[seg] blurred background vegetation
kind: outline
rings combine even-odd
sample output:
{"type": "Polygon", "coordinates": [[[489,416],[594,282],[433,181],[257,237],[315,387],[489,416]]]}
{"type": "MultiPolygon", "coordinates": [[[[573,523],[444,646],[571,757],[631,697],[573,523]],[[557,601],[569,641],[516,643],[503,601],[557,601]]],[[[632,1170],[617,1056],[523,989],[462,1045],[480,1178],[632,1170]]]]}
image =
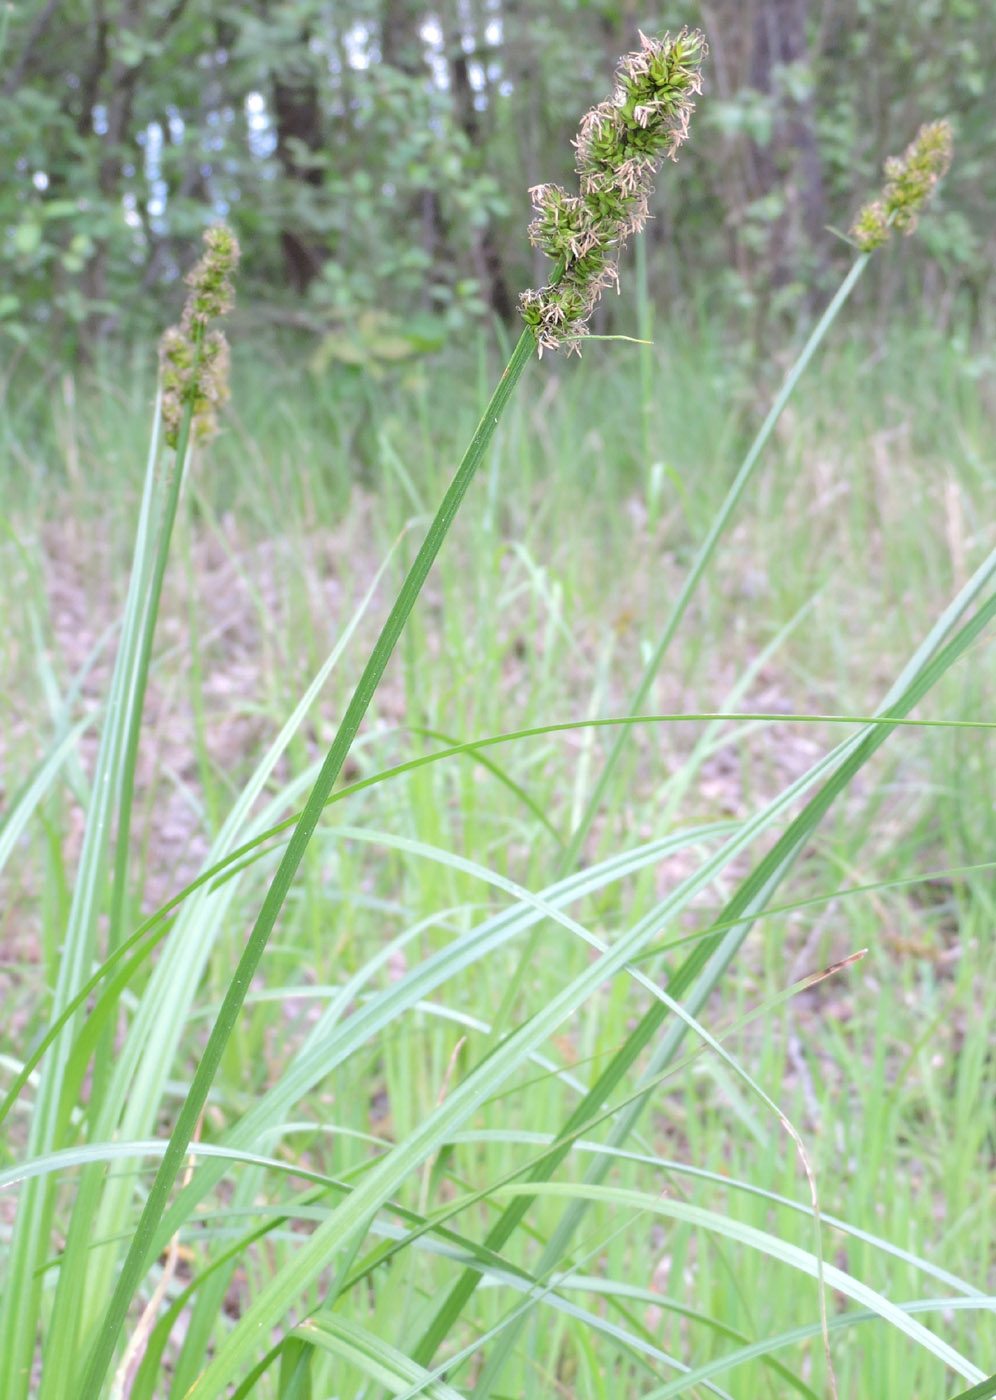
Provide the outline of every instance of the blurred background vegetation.
{"type": "MultiPolygon", "coordinates": [[[[996,128],[984,89],[996,40],[996,8],[987,0],[700,0],[648,9],[625,0],[255,0],[17,0],[7,8],[0,83],[0,255],[4,263],[0,324],[6,348],[64,359],[107,341],[159,330],[181,302],[180,270],[192,263],[203,224],[222,215],[233,222],[246,252],[239,299],[259,325],[316,336],[322,358],[368,365],[430,350],[474,320],[513,320],[518,292],[545,277],[526,239],[531,184],[571,181],[571,136],[581,113],[604,95],[616,60],[638,35],[688,24],[704,28],[712,49],[691,142],[655,201],[647,246],[646,291],[654,304],[732,323],[756,345],[767,327],[810,313],[850,255],[834,228],[846,230],[857,205],[879,185],[883,157],[903,149],[921,121],[949,115],[957,131],[957,162],[909,255],[879,259],[861,291],[866,317],[877,321],[899,301],[924,307],[933,323],[964,336],[985,327],[996,244],[990,211],[996,198],[996,128]]],[[[634,330],[632,307],[608,298],[598,329],[634,330]]]]}

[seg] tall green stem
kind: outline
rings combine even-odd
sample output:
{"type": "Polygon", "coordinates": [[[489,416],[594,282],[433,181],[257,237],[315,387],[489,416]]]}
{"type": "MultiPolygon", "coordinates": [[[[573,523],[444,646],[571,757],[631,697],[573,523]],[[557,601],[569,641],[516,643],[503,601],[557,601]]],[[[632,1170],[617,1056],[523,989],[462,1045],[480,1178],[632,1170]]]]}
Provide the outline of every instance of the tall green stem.
{"type": "MultiPolygon", "coordinates": [[[[750,447],[698,553],[629,703],[628,715],[640,714],[668,649],[684,617],[691,600],[742,497],[774,429],[799,380],[867,265],[870,254],[860,254],[793,364],[750,447]]],[[[600,807],[629,736],[629,726],[621,726],[580,819],[562,853],[558,865],[558,879],[575,869],[588,833],[600,807]]],[[[495,1043],[505,1031],[528,968],[533,964],[543,929],[537,927],[531,935],[517,969],[504,994],[493,1024],[490,1042],[495,1043]]]]}
{"type": "MultiPolygon", "coordinates": [[[[167,485],[162,515],[160,519],[156,551],[141,624],[138,655],[128,696],[127,733],[123,761],[115,838],[115,853],[110,914],[108,953],[115,950],[122,936],[127,883],[131,822],[134,797],[134,785],[142,718],[155,633],[170,547],[193,428],[194,406],[192,402],[188,407],[175,450],[172,473],[167,485]]],[[[196,379],[204,332],[202,324],[193,329],[194,357],[191,374],[196,379]]]]}
{"type": "Polygon", "coordinates": [[[521,336],[484,415],[433,520],[376,643],[269,888],[235,972],[149,1194],[116,1287],[89,1358],[78,1395],[79,1400],[96,1400],[132,1299],[147,1266],[150,1247],[169,1194],[182,1165],[213,1080],[252,979],[302,859],[360,725],[417,598],[524,369],[536,351],[533,333],[527,329],[521,336]]]}
{"type": "MultiPolygon", "coordinates": [[[[797,357],[752,443],[696,557],[630,702],[629,714],[639,715],[670,645],[778,421],[795,388],[868,263],[869,254],[860,254],[797,357]]],[[[546,1180],[569,1149],[572,1131],[592,1113],[592,1104],[601,1105],[662,1024],[667,1012],[656,1002],[633,1035],[617,1055],[564,1128],[564,1152],[548,1156],[536,1169],[533,1180],[546,1180]]],[[[584,843],[622,753],[630,726],[622,726],[584,811],[559,861],[558,874],[561,878],[576,867],[584,843]]],[[[446,1296],[412,1356],[421,1364],[427,1365],[479,1283],[481,1275],[468,1268],[446,1296]]],[[[504,1032],[528,968],[532,967],[543,930],[539,924],[530,936],[516,972],[506,990],[493,1023],[491,1041],[494,1045],[504,1032]]],[[[488,1235],[487,1247],[499,1251],[523,1219],[530,1202],[527,1196],[511,1202],[488,1235]]],[[[514,1343],[522,1322],[510,1328],[499,1341],[483,1377],[485,1397],[514,1343]]],[[[699,969],[692,958],[681,971],[670,994],[678,995],[699,969]]],[[[609,1159],[597,1157],[589,1173],[596,1179],[605,1171],[609,1159]]],[[[627,1133],[636,1121],[639,1105],[626,1120],[627,1133]]]]}
{"type": "MultiPolygon", "coordinates": [[[[634,715],[640,713],[667,652],[695,592],[713,557],[719,540],[724,533],[777,423],[803,374],[867,265],[870,255],[862,254],[856,261],[813,331],[785,379],[709,529],[630,701],[628,713],[634,715]]],[[[586,806],[561,858],[561,873],[574,868],[628,738],[628,726],[622,726],[586,806]]]]}

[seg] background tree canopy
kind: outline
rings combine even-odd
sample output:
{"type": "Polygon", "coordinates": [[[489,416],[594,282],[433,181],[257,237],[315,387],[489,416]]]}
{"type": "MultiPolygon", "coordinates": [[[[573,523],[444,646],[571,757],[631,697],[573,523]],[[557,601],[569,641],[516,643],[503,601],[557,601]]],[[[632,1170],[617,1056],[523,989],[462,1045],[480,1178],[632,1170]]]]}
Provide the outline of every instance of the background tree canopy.
{"type": "Polygon", "coordinates": [[[985,304],[995,249],[990,210],[996,195],[993,113],[984,93],[988,61],[996,50],[996,8],[982,0],[707,0],[647,10],[624,0],[447,0],[431,6],[410,0],[22,0],[7,9],[0,88],[0,221],[5,276],[0,305],[6,336],[27,340],[44,324],[63,347],[160,323],[178,299],[177,283],[206,221],[223,214],[234,223],[245,250],[241,301],[261,317],[326,333],[357,325],[388,355],[436,342],[465,317],[514,314],[517,291],[543,278],[526,238],[531,184],[572,179],[570,139],[581,113],[606,93],[614,63],[637,35],[690,24],[704,28],[711,48],[694,136],[655,202],[648,246],[650,291],[671,306],[707,289],[758,319],[818,294],[848,250],[827,228],[846,229],[857,204],[879,184],[882,159],[903,149],[921,121],[947,115],[957,130],[956,162],[939,201],[907,258],[884,259],[864,294],[878,304],[911,294],[942,321],[977,324],[985,304]]]}

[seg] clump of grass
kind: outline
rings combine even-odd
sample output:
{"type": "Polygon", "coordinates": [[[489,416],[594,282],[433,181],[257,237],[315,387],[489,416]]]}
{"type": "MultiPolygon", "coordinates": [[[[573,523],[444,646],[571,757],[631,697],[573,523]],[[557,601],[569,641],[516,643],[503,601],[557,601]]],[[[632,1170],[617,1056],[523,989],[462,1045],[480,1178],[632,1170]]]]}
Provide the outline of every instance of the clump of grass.
{"type": "MultiPolygon", "coordinates": [[[[160,472],[156,418],[129,595],[48,1034],[24,1061],[0,1112],[7,1114],[37,1068],[26,1160],[0,1182],[23,1180],[0,1317],[0,1394],[22,1400],[40,1363],[39,1396],[97,1400],[116,1361],[112,1395],[150,1398],[165,1382],[171,1396],[348,1394],[381,1385],[396,1395],[453,1397],[465,1363],[476,1357],[475,1400],[506,1391],[524,1325],[542,1308],[576,1330],[589,1393],[607,1393],[596,1348],[603,1346],[633,1393],[678,1394],[752,1358],[806,1395],[811,1384],[772,1354],[786,1339],[733,1336],[722,1315],[701,1320],[736,1349],[693,1368],[666,1353],[632,1307],[661,1306],[686,1325],[678,1298],[629,1286],[620,1222],[667,1217],[728,1268],[730,1247],[761,1253],[816,1281],[809,1329],[794,1340],[823,1336],[828,1386],[835,1328],[876,1317],[972,1384],[983,1372],[906,1307],[824,1260],[816,1202],[800,1208],[814,1229],[805,1248],[729,1209],[710,1211],[607,1174],[632,1167],[633,1144],[654,1173],[672,1169],[637,1132],[650,1096],[700,1057],[679,1052],[690,1029],[742,1095],[801,1141],[783,1112],[701,1021],[709,997],[834,802],[923,698],[970,649],[996,613],[993,554],[961,586],[872,715],[853,719],[854,732],[742,820],[666,832],[579,869],[585,839],[612,790],[616,744],[539,891],[431,844],[358,827],[325,832],[325,808],[397,775],[378,773],[335,788],[417,598],[534,349],[578,341],[597,293],[613,276],[620,239],[643,222],[651,168],[683,140],[705,43],[685,30],[623,60],[614,97],[586,117],[578,141],[581,196],[542,193],[536,237],[561,267],[550,287],[525,298],[526,328],[404,580],[327,753],[256,810],[271,775],[348,638],[342,639],[237,798],[198,880],[133,929],[128,832],[141,710],[166,559],[188,447],[222,402],[225,353],[209,323],[227,308],[237,245],[226,230],[213,231],[180,328],[166,335],[162,353],[163,415],[172,471],[160,472]],[[320,832],[332,850],[365,842],[418,854],[509,899],[422,956],[415,926],[372,953],[341,984],[289,1063],[225,1124],[218,1140],[194,1145],[256,974],[320,832]],[[297,1130],[289,1117],[303,1094],[349,1067],[362,1076],[371,1040],[387,1059],[407,1013],[443,1014],[432,993],[471,972],[485,1049],[472,1065],[453,1051],[423,1112],[332,1175],[269,1150],[297,1130]],[[227,966],[208,1038],[174,1115],[169,1077],[212,944],[221,936],[241,875],[268,858],[290,831],[234,970],[227,966]],[[225,1207],[234,1233],[181,1289],[174,1285],[175,1245],[147,1308],[135,1307],[146,1276],[236,1161],[245,1169],[225,1207]],[[685,874],[609,939],[571,911],[676,852],[693,858],[685,874]],[[593,1015],[606,985],[642,1008],[634,1024],[572,1071],[549,1058],[548,1042],[573,1016],[593,1015]],[[475,1187],[452,1164],[455,1146],[486,1142],[478,1120],[497,1108],[505,1142],[522,1150],[475,1187]],[[55,1213],[54,1173],[81,1168],[51,1300],[43,1280],[55,1213]],[[573,1112],[542,1118],[544,1133],[516,1132],[513,1092],[541,1095],[554,1083],[576,1096],[573,1112]],[[573,953],[527,1017],[521,1013],[540,934],[562,938],[573,953]],[[256,1277],[235,1321],[222,1320],[233,1268],[263,1238],[283,1259],[256,1277]],[[597,1257],[615,1263],[614,1321],[570,1301],[597,1257]],[[264,1168],[310,1181],[261,1224],[245,1228],[264,1168]],[[762,847],[754,870],[735,879],[722,906],[689,935],[684,921],[699,898],[762,847]],[[525,935],[525,951],[495,999],[489,959],[525,935]],[[135,1199],[134,1159],[160,1157],[154,1182],[135,1199]],[[830,1286],[866,1311],[829,1318],[823,1297],[830,1286]],[[511,1307],[470,1311],[482,1280],[511,1307]],[[174,1323],[183,1312],[186,1339],[161,1370],[174,1323]],[[313,1222],[311,1234],[281,1233],[287,1217],[313,1222]],[[164,1108],[174,1124],[168,1142],[155,1135],[164,1108]],[[105,856],[112,826],[118,838],[112,872],[105,856]],[[171,1192],[195,1157],[198,1165],[170,1203],[171,1192]],[[485,1210],[489,1228],[480,1243],[474,1221],[485,1210]],[[109,937],[99,946],[100,914],[108,912],[109,937]],[[401,971],[378,983],[390,958],[401,971]]],[[[863,251],[786,379],[696,557],[617,731],[628,734],[785,405],[868,260],[863,251]]],[[[14,815],[22,829],[65,755],[64,742],[44,763],[14,815]]],[[[892,185],[929,193],[930,173],[909,160],[892,185]]],[[[453,744],[448,754],[484,761],[490,739],[453,744]]],[[[952,1307],[979,1292],[946,1275],[952,1307]]],[[[398,766],[413,775],[440,754],[398,766]]],[[[550,1383],[568,1388],[554,1355],[550,1383]]],[[[928,1261],[904,1255],[910,1269],[930,1272],[928,1261]]],[[[759,1011],[769,1015],[797,986],[759,1011]]]]}

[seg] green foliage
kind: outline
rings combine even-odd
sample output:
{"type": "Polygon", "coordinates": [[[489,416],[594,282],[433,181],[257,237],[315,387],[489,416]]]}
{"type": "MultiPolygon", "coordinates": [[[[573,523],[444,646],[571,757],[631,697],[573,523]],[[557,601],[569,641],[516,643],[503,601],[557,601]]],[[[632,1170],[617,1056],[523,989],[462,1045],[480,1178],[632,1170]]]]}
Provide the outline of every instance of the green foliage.
{"type": "Polygon", "coordinates": [[[414,316],[404,320],[382,311],[367,310],[360,313],[340,330],[324,335],[309,360],[309,367],[313,374],[324,377],[333,366],[351,366],[362,370],[378,379],[388,366],[440,350],[445,342],[448,328],[446,322],[428,315],[414,316]]]}
{"type": "MultiPolygon", "coordinates": [[[[470,1353],[483,1342],[490,1357],[527,1315],[496,1393],[525,1394],[571,1375],[579,1391],[610,1374],[616,1394],[681,1393],[669,1355],[734,1393],[803,1385],[821,1393],[813,1223],[806,1184],[743,1079],[689,1043],[653,1088],[651,1117],[619,1146],[653,1040],[594,1122],[589,1101],[555,1178],[569,1198],[542,1193],[498,1257],[480,1243],[519,1182],[543,1174],[542,1154],[588,1094],[597,1101],[621,1048],[667,1010],[633,973],[673,989],[696,937],[741,931],[743,910],[721,906],[744,878],[734,864],[668,925],[676,872],[701,870],[744,823],[709,792],[724,757],[751,818],[781,789],[783,764],[825,765],[856,727],[871,741],[889,727],[868,710],[958,584],[943,505],[953,492],[979,521],[992,511],[992,480],[970,466],[991,456],[992,428],[949,346],[904,334],[889,359],[854,374],[866,351],[842,343],[803,384],[711,570],[660,682],[677,714],[632,727],[641,762],[613,784],[582,869],[556,881],[563,846],[520,795],[567,837],[599,773],[583,764],[627,725],[575,727],[578,691],[618,717],[660,623],[660,583],[677,586],[723,490],[700,463],[730,455],[749,380],[690,336],[653,350],[651,440],[667,437],[674,479],[660,533],[648,537],[635,514],[643,493],[630,349],[597,345],[545,401],[513,404],[476,508],[458,519],[405,659],[420,722],[469,740],[440,751],[408,733],[373,725],[353,749],[357,770],[318,824],[316,862],[297,884],[215,1083],[196,1172],[160,1227],[157,1248],[181,1225],[181,1260],[161,1307],[134,1400],[153,1400],[167,1375],[179,1400],[263,1288],[383,1159],[489,1058],[497,989],[511,985],[532,930],[541,930],[510,1025],[526,1024],[573,977],[603,975],[599,950],[645,919],[651,940],[633,970],[599,986],[572,1020],[392,1195],[330,1302],[311,1290],[232,1384],[262,1397],[311,1378],[312,1393],[354,1396],[373,1380],[401,1392],[420,1381],[466,1393],[470,1353]],[[433,1361],[419,1370],[414,1348],[470,1259],[485,1278],[433,1361]],[[565,1207],[588,1210],[568,1281],[537,1266],[565,1207]],[[753,713],[748,697],[773,690],[815,713],[753,713]],[[612,644],[611,691],[598,691],[584,658],[612,644]],[[600,1155],[612,1165],[607,1198],[581,1180],[600,1155]],[[692,717],[688,687],[718,709],[726,718],[692,717]],[[950,462],[950,424],[957,420],[965,455],[950,462]],[[666,1253],[679,1288],[650,1275],[666,1253]],[[662,1206],[671,1212],[663,1237],[647,1226],[662,1206]],[[741,665],[743,689],[724,690],[741,665]]],[[[880,1319],[905,1320],[985,1370],[989,1191],[984,1103],[992,1101],[985,1015],[961,1015],[991,983],[991,871],[945,871],[992,854],[985,704],[991,661],[977,645],[885,744],[838,815],[825,818],[703,1020],[803,1131],[819,1184],[828,1261],[855,1297],[828,1320],[841,1394],[891,1394],[897,1378],[929,1395],[958,1389],[935,1356],[880,1319]],[[804,971],[868,945],[866,963],[788,998],[787,965],[800,956],[804,971]],[[819,1068],[808,1092],[799,1063],[819,1068]]],[[[327,612],[324,570],[343,588],[373,539],[342,531],[342,505],[315,506],[327,474],[348,472],[339,424],[347,393],[339,377],[303,383],[297,365],[252,364],[243,345],[239,430],[221,435],[192,476],[178,557],[192,528],[218,548],[233,526],[211,523],[228,508],[251,534],[231,537],[263,598],[249,618],[286,648],[247,696],[277,738],[237,797],[235,770],[207,765],[208,800],[193,818],[212,840],[203,884],[148,921],[138,939],[79,985],[88,1016],[73,1068],[108,1026],[121,1028],[121,1128],[101,1136],[92,1099],[62,1154],[35,1164],[58,1175],[56,1222],[62,1239],[90,1144],[108,1158],[100,1220],[71,1235],[59,1268],[85,1260],[89,1292],[104,1301],[116,1274],[101,1267],[100,1240],[126,1248],[156,1159],[128,1155],[176,1113],[174,1089],[190,1082],[287,827],[317,766],[312,745],[346,706],[366,609],[386,585],[377,575],[346,628],[327,612]],[[315,580],[300,571],[319,526],[327,544],[315,580]]],[[[452,371],[423,388],[369,385],[385,447],[374,529],[394,539],[406,520],[386,449],[392,446],[427,495],[477,414],[463,346],[452,346],[452,371]]],[[[115,415],[126,376],[81,393],[79,436],[86,470],[71,499],[84,538],[109,509],[128,515],[126,476],[101,498],[90,475],[137,439],[141,385],[126,423],[115,415]]],[[[58,801],[22,815],[7,871],[44,860],[46,825],[70,820],[70,791],[57,786],[74,734],[37,778],[58,801]]],[[[42,972],[25,966],[17,999],[32,1015],[23,1042],[48,1060],[49,1007],[42,972]]],[[[217,574],[195,592],[204,686],[218,657],[208,635],[217,574]]],[[[186,637],[181,569],[173,574],[168,636],[186,637]]],[[[17,1108],[3,1124],[15,1160],[0,1186],[25,1170],[17,1108]]],[[[159,661],[159,683],[184,688],[183,649],[159,661]]],[[[168,789],[143,795],[158,842],[168,789]]],[[[967,543],[969,570],[986,552],[978,537],[967,543]]],[[[41,1320],[48,1338],[71,1297],[41,1320]]],[[[50,909],[53,966],[62,925],[50,909]]]]}
{"type": "MultiPolygon", "coordinates": [[[[518,289],[537,280],[522,245],[528,184],[566,182],[572,166],[564,111],[598,99],[606,69],[638,39],[629,10],[613,6],[527,3],[493,15],[487,7],[424,7],[406,0],[310,0],[255,9],[110,0],[97,11],[78,0],[53,8],[42,0],[21,0],[9,9],[0,86],[0,328],[23,345],[36,332],[69,351],[104,335],[151,334],[174,312],[176,285],[206,225],[227,217],[247,250],[243,281],[256,315],[336,334],[365,309],[404,317],[418,311],[440,315],[456,330],[492,308],[510,317],[518,289]]],[[[690,265],[746,307],[791,306],[832,282],[846,253],[828,237],[874,184],[886,153],[901,149],[921,117],[952,119],[961,153],[959,166],[906,277],[876,273],[875,305],[924,281],[937,309],[983,318],[991,269],[989,213],[994,198],[991,126],[985,102],[988,57],[996,48],[996,14],[988,4],[848,0],[819,23],[785,17],[773,0],[721,0],[680,15],[683,21],[718,24],[724,37],[697,139],[696,157],[671,174],[652,211],[649,288],[658,301],[689,295],[679,273],[690,265]]]]}
{"type": "MultiPolygon", "coordinates": [[[[991,687],[985,639],[996,616],[996,552],[980,527],[967,542],[951,522],[990,516],[992,491],[969,454],[944,494],[947,529],[889,469],[826,472],[827,433],[814,421],[816,491],[791,453],[773,484],[760,469],[790,401],[871,259],[861,251],[788,372],[726,493],[702,462],[724,459],[715,385],[673,345],[668,375],[644,353],[639,397],[629,363],[599,365],[603,403],[555,377],[526,411],[512,401],[536,348],[527,326],[475,427],[431,416],[415,382],[399,411],[374,371],[422,354],[445,315],[367,307],[322,341],[309,388],[288,411],[271,380],[257,390],[275,462],[235,420],[234,479],[254,477],[262,553],[237,548],[224,483],[192,467],[200,415],[219,406],[227,360],[210,322],[230,309],[238,242],[219,224],[209,229],[179,326],[167,333],[123,617],[61,687],[40,631],[46,605],[29,549],[8,529],[30,604],[0,645],[32,657],[53,729],[0,826],[0,858],[28,896],[40,864],[38,970],[14,1026],[0,1119],[12,1130],[0,1188],[18,1187],[0,1295],[0,1392],[5,1400],[180,1400],[388,1392],[460,1400],[474,1358],[473,1394],[677,1395],[749,1366],[745,1394],[779,1382],[812,1400],[841,1366],[850,1395],[926,1390],[953,1373],[984,1394],[985,1314],[991,1311],[989,1149],[991,974],[991,797],[977,753],[917,786],[926,814],[913,821],[902,768],[883,766],[900,738],[987,738],[994,723],[975,714],[991,687]],[[341,365],[377,406],[380,461],[419,512],[413,527],[395,490],[377,497],[376,525],[396,541],[357,599],[328,619],[326,581],[350,568],[349,541],[322,542],[317,670],[298,685],[302,648],[279,597],[311,547],[329,444],[343,445],[333,398],[318,405],[320,435],[301,421],[341,365]],[[193,532],[200,522],[233,570],[209,602],[243,586],[273,671],[227,695],[228,712],[259,717],[271,679],[296,697],[263,754],[213,759],[204,736],[204,662],[233,619],[202,629],[193,532]],[[192,880],[168,866],[169,896],[152,896],[134,819],[142,755],[169,734],[145,723],[147,691],[180,664],[196,735],[174,781],[201,836],[192,880]],[[641,631],[619,664],[612,620],[596,641],[569,633],[563,588],[533,550],[537,524],[567,540],[578,596],[634,594],[650,575],[641,631]],[[817,1086],[790,1020],[790,1003],[871,959],[857,1040],[823,1004],[809,1049],[862,1109],[817,1086]],[[790,677],[807,699],[855,672],[864,704],[853,712],[745,707],[788,641],[809,649],[790,677]],[[892,987],[884,893],[913,925],[927,1022],[895,1047],[887,1016],[910,1008],[892,987]],[[796,949],[803,977],[785,970],[780,919],[868,898],[865,948],[827,951],[817,923],[796,949]],[[189,590],[179,643],[154,662],[154,641],[177,521],[189,590]],[[414,527],[424,533],[348,682],[338,668],[414,527]],[[937,1200],[973,1227],[959,1243],[971,1278],[927,1258],[910,1220],[937,1234],[937,1200]],[[670,649],[695,603],[687,660],[711,648],[707,685],[724,687],[721,707],[688,710],[686,669],[670,649]],[[752,580],[731,524],[750,487],[760,496],[761,578],[752,580]],[[744,775],[709,812],[696,812],[709,758],[729,752],[744,775]],[[938,998],[934,942],[961,939],[965,981],[938,998]],[[689,479],[661,522],[663,462],[645,460],[658,439],[689,479]],[[429,522],[420,497],[439,477],[440,442],[467,441],[429,522]],[[804,634],[828,597],[842,610],[831,650],[804,634]],[[925,863],[944,806],[958,821],[940,872],[925,863]],[[577,701],[580,683],[592,718],[548,719],[551,694],[577,701]],[[942,878],[946,922],[905,898],[942,878]],[[821,1212],[823,1184],[849,1192],[855,1219],[821,1212]],[[579,736],[563,777],[549,775],[554,737],[579,736]],[[626,437],[634,439],[636,497],[621,511],[626,437]],[[101,734],[91,777],[74,746],[94,721],[101,734]],[[509,600],[525,597],[534,617],[508,637],[509,600]],[[782,740],[789,722],[820,735],[799,754],[782,740]],[[572,518],[565,478],[595,529],[590,541],[572,518]],[[912,513],[926,556],[893,538],[912,513]],[[678,708],[645,714],[654,687],[667,686],[678,708]],[[456,517],[484,466],[474,523],[456,517]],[[511,727],[524,687],[538,722],[511,727]],[[650,1251],[666,1239],[667,1270],[650,1276],[650,1251]],[[113,639],[96,698],[84,686],[113,639]],[[687,725],[699,732],[683,751],[662,749],[687,725]],[[898,1241],[877,1234],[883,1194],[898,1241]],[[639,736],[643,773],[621,769],[639,736]],[[613,678],[640,675],[627,705],[613,678]],[[844,1345],[871,1322],[875,1346],[844,1345]],[[675,596],[660,631],[661,580],[675,596]],[[654,493],[652,534],[635,526],[654,493]],[[421,441],[425,481],[407,467],[421,441]],[[316,707],[335,679],[331,718],[316,707]],[[860,1307],[832,1309],[829,1290],[860,1307]]],[[[643,221],[654,109],[665,118],[654,151],[683,135],[702,42],[687,33],[623,60],[620,99],[592,111],[579,134],[581,224],[615,240],[643,221]]],[[[319,191],[334,177],[315,134],[322,6],[283,6],[278,23],[301,42],[271,62],[281,175],[305,202],[280,247],[303,295],[320,282],[319,191]]],[[[949,130],[935,122],[888,172],[884,217],[910,229],[948,161],[949,130]]],[[[95,84],[113,74],[109,112],[184,13],[121,9],[95,84]]],[[[556,216],[539,233],[585,308],[608,265],[561,237],[556,216]]],[[[809,403],[834,417],[857,397],[854,373],[809,403]]],[[[117,256],[108,236],[80,275],[97,291],[117,256]]],[[[146,805],[158,835],[160,766],[154,757],[146,805]]],[[[9,707],[31,721],[22,742],[37,748],[39,705],[9,707]]],[[[947,471],[951,428],[929,414],[947,471]]],[[[474,88],[454,55],[455,102],[474,88]]],[[[796,69],[784,91],[805,102],[810,86],[796,69]]],[[[556,195],[550,207],[570,221],[578,205],[556,195]]],[[[354,193],[380,199],[356,166],[354,193]]],[[[102,522],[121,491],[96,496],[102,522]]]]}
{"type": "Polygon", "coordinates": [[[0,96],[0,148],[6,152],[0,198],[0,255],[17,290],[1,307],[7,332],[24,341],[33,330],[50,329],[58,341],[113,328],[147,331],[161,313],[153,297],[137,303],[119,293],[141,276],[147,289],[168,293],[190,246],[206,225],[228,210],[249,252],[246,283],[258,299],[287,279],[287,239],[306,252],[310,303],[316,317],[346,318],[365,308],[480,310],[473,269],[422,249],[423,201],[429,201],[447,250],[469,246],[468,232],[506,209],[495,175],[481,166],[445,95],[425,78],[380,65],[351,69],[342,43],[350,25],[332,22],[323,4],[278,7],[270,18],[234,8],[214,16],[183,6],[133,6],[119,0],[94,19],[84,5],[58,19],[39,4],[17,6],[8,36],[9,79],[0,96]],[[281,127],[281,94],[288,108],[281,127]]]}

